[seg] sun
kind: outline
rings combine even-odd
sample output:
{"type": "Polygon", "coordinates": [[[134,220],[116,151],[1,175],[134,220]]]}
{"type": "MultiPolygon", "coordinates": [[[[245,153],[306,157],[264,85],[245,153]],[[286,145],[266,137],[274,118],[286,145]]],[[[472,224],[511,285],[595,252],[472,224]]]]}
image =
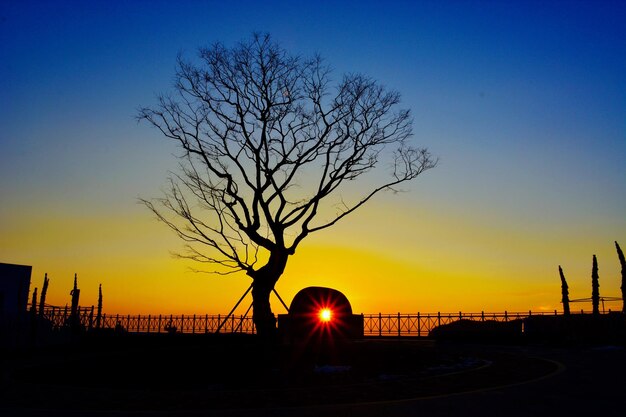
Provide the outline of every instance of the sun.
{"type": "Polygon", "coordinates": [[[319,316],[322,321],[326,322],[330,321],[332,317],[332,313],[330,309],[326,308],[320,310],[319,316]]]}

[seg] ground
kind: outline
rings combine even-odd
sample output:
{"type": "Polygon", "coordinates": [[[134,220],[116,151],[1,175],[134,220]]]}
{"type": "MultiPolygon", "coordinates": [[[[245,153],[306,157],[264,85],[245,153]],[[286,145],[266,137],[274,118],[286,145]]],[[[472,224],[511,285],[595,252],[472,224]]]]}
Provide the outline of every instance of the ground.
{"type": "Polygon", "coordinates": [[[626,350],[617,346],[598,346],[484,345],[453,342],[444,344],[421,340],[386,340],[370,339],[347,344],[322,352],[283,346],[279,351],[266,350],[267,365],[250,365],[260,346],[253,338],[222,339],[161,335],[157,337],[83,342],[73,345],[5,352],[0,411],[2,415],[105,416],[142,415],[206,416],[279,415],[420,415],[426,416],[457,415],[495,416],[583,414],[622,415],[624,403],[620,381],[626,370],[626,350]]]}

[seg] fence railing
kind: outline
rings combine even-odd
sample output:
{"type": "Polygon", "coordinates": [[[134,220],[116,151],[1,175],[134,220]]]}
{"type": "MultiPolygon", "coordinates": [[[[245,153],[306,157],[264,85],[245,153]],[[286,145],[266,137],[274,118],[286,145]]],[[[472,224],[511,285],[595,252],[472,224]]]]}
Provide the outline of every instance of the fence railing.
{"type": "Polygon", "coordinates": [[[439,326],[449,324],[461,320],[505,322],[518,319],[523,319],[533,315],[556,315],[558,312],[543,312],[533,313],[532,311],[522,312],[491,312],[469,313],[460,312],[452,313],[426,313],[404,314],[400,313],[394,314],[364,314],[364,336],[399,336],[397,337],[415,336],[424,337],[429,335],[430,331],[439,326]]]}
{"type": "MultiPolygon", "coordinates": [[[[59,328],[69,326],[71,313],[71,310],[68,306],[62,307],[46,305],[43,311],[44,318],[50,323],[53,328],[59,328]]],[[[91,328],[95,327],[94,306],[89,307],[78,307],[77,311],[78,323],[85,328],[91,328]]]]}
{"type": "MultiPolygon", "coordinates": [[[[102,328],[134,333],[184,333],[191,334],[214,333],[238,333],[255,334],[255,327],[251,316],[202,315],[134,315],[104,314],[98,319],[94,317],[93,308],[82,308],[78,311],[81,325],[87,329],[102,328]]],[[[363,314],[364,328],[364,335],[384,337],[394,336],[401,337],[411,336],[426,337],[434,328],[461,320],[505,322],[518,319],[522,319],[535,315],[558,315],[558,311],[548,312],[511,312],[505,312],[455,313],[422,313],[408,314],[400,313],[390,314],[386,313],[368,314],[363,314]]],[[[44,312],[44,317],[57,329],[68,325],[69,312],[67,308],[47,306],[44,312]]],[[[591,314],[591,312],[581,310],[571,314],[591,314]]]]}
{"type": "Polygon", "coordinates": [[[101,327],[105,328],[116,329],[129,332],[146,333],[189,333],[193,334],[210,333],[215,333],[219,330],[220,333],[238,333],[255,334],[255,328],[251,316],[238,316],[232,315],[228,318],[223,315],[117,315],[109,315],[105,314],[102,316],[101,327]]]}

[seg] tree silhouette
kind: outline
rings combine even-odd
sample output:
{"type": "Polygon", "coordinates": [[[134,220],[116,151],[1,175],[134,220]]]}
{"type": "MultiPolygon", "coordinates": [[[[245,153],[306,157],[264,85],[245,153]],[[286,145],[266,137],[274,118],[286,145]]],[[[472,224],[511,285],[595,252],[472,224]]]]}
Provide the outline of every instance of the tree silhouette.
{"type": "Polygon", "coordinates": [[[271,334],[276,325],[269,298],[288,261],[303,240],[312,233],[331,227],[369,201],[375,195],[412,179],[436,165],[437,161],[426,149],[415,149],[406,144],[413,131],[409,110],[398,109],[400,94],[361,74],[347,74],[332,88],[331,70],[320,57],[305,59],[291,55],[266,35],[255,34],[249,39],[230,49],[219,43],[199,50],[198,60],[193,62],[179,56],[173,95],[159,97],[157,106],[141,108],[137,119],[147,121],[181,148],[179,173],[173,175],[162,198],[141,201],[184,240],[186,250],[180,256],[211,265],[211,272],[226,274],[243,271],[252,278],[253,318],[259,334],[271,334]],[[356,188],[349,188],[359,178],[368,190],[354,198],[356,188]],[[390,176],[385,179],[377,173],[381,166],[389,168],[390,176]]]}
{"type": "Polygon", "coordinates": [[[47,273],[45,273],[44,280],[41,293],[39,307],[39,316],[42,317],[44,316],[44,310],[47,292],[48,287],[49,283],[49,280],[47,276],[47,273]]]}
{"type": "Polygon", "coordinates": [[[101,284],[99,285],[97,309],[96,322],[96,328],[100,328],[101,327],[102,315],[103,301],[102,290],[102,286],[101,284]]]}
{"type": "Polygon", "coordinates": [[[34,317],[37,311],[37,294],[38,290],[37,287],[35,287],[32,294],[31,306],[30,311],[34,317]]]}
{"type": "Polygon", "coordinates": [[[559,266],[559,272],[561,280],[562,297],[563,311],[563,312],[565,316],[569,316],[570,315],[569,296],[568,284],[567,283],[562,269],[560,265],[559,266]]]}
{"type": "Polygon", "coordinates": [[[79,306],[80,290],[77,286],[77,275],[75,272],[73,288],[70,292],[71,298],[71,303],[70,320],[69,324],[73,331],[78,331],[80,326],[79,306]]]}
{"type": "Polygon", "coordinates": [[[596,255],[593,255],[592,274],[592,298],[591,296],[592,304],[592,312],[595,316],[599,314],[599,304],[600,300],[599,289],[599,284],[598,265],[596,255]]]}
{"type": "Polygon", "coordinates": [[[623,313],[626,313],[626,293],[625,295],[626,289],[626,260],[622,251],[617,241],[615,241],[615,244],[617,252],[621,267],[621,287],[620,287],[622,295],[623,307],[623,313]]]}

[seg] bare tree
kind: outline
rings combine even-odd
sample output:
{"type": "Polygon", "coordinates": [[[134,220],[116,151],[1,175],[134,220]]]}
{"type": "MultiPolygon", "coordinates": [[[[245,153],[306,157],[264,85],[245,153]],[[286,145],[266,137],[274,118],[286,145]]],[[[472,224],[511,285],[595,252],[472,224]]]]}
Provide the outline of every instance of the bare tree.
{"type": "Polygon", "coordinates": [[[137,119],[147,121],[180,146],[180,171],[169,179],[169,187],[162,198],[141,201],[186,242],[186,251],[179,256],[212,265],[212,271],[222,275],[242,271],[252,278],[253,318],[259,334],[272,334],[275,328],[275,319],[270,306],[270,295],[286,266],[288,259],[307,236],[332,226],[365,204],[375,195],[411,180],[438,163],[427,150],[409,147],[406,142],[413,132],[409,110],[397,109],[399,94],[360,74],[346,74],[333,88],[330,69],[321,58],[304,59],[291,55],[265,35],[254,34],[252,38],[229,49],[219,43],[199,50],[198,59],[192,61],[179,56],[173,94],[159,97],[157,106],[141,108],[137,119]],[[368,189],[355,198],[344,194],[358,178],[368,189]],[[390,173],[385,177],[376,173],[386,160],[390,173]]]}

